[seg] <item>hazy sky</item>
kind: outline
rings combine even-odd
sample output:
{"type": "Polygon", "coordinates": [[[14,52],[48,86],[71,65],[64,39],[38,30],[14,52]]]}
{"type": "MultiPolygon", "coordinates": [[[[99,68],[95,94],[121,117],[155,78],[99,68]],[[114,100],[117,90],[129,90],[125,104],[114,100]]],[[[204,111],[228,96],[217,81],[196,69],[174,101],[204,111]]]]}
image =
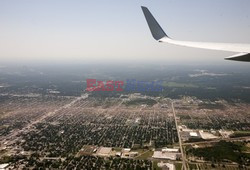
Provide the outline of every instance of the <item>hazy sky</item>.
{"type": "Polygon", "coordinates": [[[68,61],[76,61],[83,62],[88,60],[95,61],[106,61],[110,60],[121,61],[132,60],[177,62],[175,61],[190,62],[196,61],[203,62],[229,62],[222,59],[233,54],[229,52],[221,52],[198,49],[179,47],[172,45],[158,43],[152,38],[140,7],[142,5],[147,6],[160,23],[167,34],[175,39],[184,40],[243,43],[250,43],[250,0],[218,0],[214,1],[204,0],[128,0],[121,1],[117,0],[18,0],[0,0],[0,59],[2,62],[11,61],[21,62],[22,61],[47,61],[51,62],[68,61]]]}

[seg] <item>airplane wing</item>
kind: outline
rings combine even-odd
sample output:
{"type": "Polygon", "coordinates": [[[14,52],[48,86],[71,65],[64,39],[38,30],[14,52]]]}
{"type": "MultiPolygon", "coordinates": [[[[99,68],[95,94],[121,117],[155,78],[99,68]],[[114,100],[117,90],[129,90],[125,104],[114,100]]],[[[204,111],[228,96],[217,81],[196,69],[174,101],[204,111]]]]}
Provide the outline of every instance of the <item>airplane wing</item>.
{"type": "Polygon", "coordinates": [[[225,58],[227,60],[243,61],[250,62],[250,44],[242,44],[222,43],[202,42],[182,41],[180,41],[172,39],[167,35],[153,16],[150,11],[146,7],[142,7],[142,9],[149,27],[152,35],[156,41],[161,42],[173,44],[181,46],[190,47],[200,48],[207,49],[224,51],[237,52],[238,54],[225,58]]]}

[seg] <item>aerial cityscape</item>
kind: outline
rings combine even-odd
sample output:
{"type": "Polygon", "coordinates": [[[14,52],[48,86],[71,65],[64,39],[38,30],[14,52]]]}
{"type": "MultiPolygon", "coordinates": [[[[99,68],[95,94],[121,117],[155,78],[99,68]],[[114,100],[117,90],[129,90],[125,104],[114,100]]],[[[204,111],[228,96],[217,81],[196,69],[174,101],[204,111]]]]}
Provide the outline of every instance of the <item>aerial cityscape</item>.
{"type": "MultiPolygon", "coordinates": [[[[219,67],[208,67],[214,71],[196,69],[195,66],[181,69],[178,74],[173,73],[171,66],[161,66],[161,69],[148,66],[140,69],[147,70],[147,81],[150,80],[150,74],[155,75],[153,81],[165,78],[162,91],[147,92],[107,91],[86,91],[86,77],[92,77],[96,78],[103,77],[110,80],[125,80],[131,76],[132,78],[143,77],[144,73],[135,68],[131,71],[126,65],[120,68],[123,72],[115,72],[104,66],[99,69],[89,70],[85,66],[77,67],[73,70],[69,68],[49,74],[51,70],[47,67],[39,70],[26,66],[14,68],[2,67],[1,71],[0,108],[1,112],[0,145],[0,156],[1,166],[11,169],[151,169],[180,169],[184,168],[191,169],[248,169],[250,159],[249,155],[250,147],[249,143],[250,137],[250,104],[245,96],[250,94],[249,88],[246,87],[249,79],[237,84],[245,88],[244,94],[238,86],[230,85],[224,86],[231,77],[238,73],[221,72],[219,67]],[[241,95],[236,98],[232,98],[229,92],[223,98],[218,97],[221,86],[241,95]],[[200,94],[190,96],[187,92],[200,89],[200,94]],[[74,76],[63,77],[64,71],[70,73],[75,72],[74,76]],[[211,98],[205,98],[206,91],[210,92],[211,98]],[[181,95],[176,91],[186,91],[186,95],[181,95]],[[223,80],[223,84],[217,85],[218,79],[223,80]],[[73,88],[66,90],[69,85],[73,88]],[[205,87],[204,82],[210,85],[205,87]]],[[[249,75],[247,70],[241,72],[242,77],[249,75]]]]}
{"type": "Polygon", "coordinates": [[[250,170],[250,17],[250,0],[221,0],[217,1],[179,0],[159,0],[155,1],[137,0],[118,1],[114,0],[102,1],[82,0],[0,0],[0,170],[250,170]]]}

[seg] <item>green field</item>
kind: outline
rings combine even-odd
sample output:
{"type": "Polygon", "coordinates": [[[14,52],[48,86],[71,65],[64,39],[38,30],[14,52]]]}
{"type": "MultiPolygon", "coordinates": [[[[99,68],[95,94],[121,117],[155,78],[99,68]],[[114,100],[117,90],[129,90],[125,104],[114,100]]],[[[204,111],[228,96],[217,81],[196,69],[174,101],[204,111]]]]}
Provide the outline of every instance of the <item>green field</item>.
{"type": "Polygon", "coordinates": [[[153,170],[161,170],[163,168],[158,167],[157,163],[159,163],[157,161],[153,161],[153,170]]]}
{"type": "Polygon", "coordinates": [[[164,82],[163,85],[163,87],[169,87],[184,88],[197,88],[200,87],[196,85],[191,83],[185,83],[171,82],[164,82]]]}
{"type": "Polygon", "coordinates": [[[248,153],[244,153],[246,145],[242,142],[238,142],[232,143],[233,142],[220,141],[212,146],[203,148],[199,148],[195,149],[196,148],[187,149],[186,153],[189,155],[193,155],[200,159],[202,157],[207,161],[222,162],[226,160],[227,160],[238,163],[239,164],[243,164],[247,163],[250,159],[250,155],[248,153]]]}
{"type": "Polygon", "coordinates": [[[176,170],[182,170],[182,164],[180,163],[176,163],[175,166],[176,170]]]}
{"type": "Polygon", "coordinates": [[[240,168],[236,165],[229,165],[219,164],[221,165],[216,164],[212,166],[211,164],[197,164],[199,169],[200,170],[209,170],[213,169],[216,170],[214,169],[219,170],[237,170],[240,168]]]}
{"type": "Polygon", "coordinates": [[[196,164],[188,164],[190,170],[196,170],[197,168],[196,164]]]}
{"type": "Polygon", "coordinates": [[[235,137],[241,137],[250,136],[250,131],[235,131],[233,135],[230,136],[234,138],[235,137]]]}
{"type": "Polygon", "coordinates": [[[136,99],[125,102],[125,105],[129,106],[132,105],[140,105],[144,104],[147,105],[152,106],[158,102],[152,99],[145,99],[139,98],[137,99],[136,99]]]}
{"type": "MultiPolygon", "coordinates": [[[[144,152],[139,156],[135,158],[137,159],[147,159],[152,157],[153,153],[154,152],[149,150],[144,152]]],[[[139,152],[139,154],[140,154],[140,153],[139,152]]]]}

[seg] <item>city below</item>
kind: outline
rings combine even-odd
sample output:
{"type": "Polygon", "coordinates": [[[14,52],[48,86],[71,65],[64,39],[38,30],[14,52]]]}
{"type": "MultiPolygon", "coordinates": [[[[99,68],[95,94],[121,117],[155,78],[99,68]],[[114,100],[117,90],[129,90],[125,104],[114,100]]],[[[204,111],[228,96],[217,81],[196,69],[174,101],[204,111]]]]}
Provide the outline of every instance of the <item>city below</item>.
{"type": "MultiPolygon", "coordinates": [[[[192,169],[224,169],[228,170],[249,169],[250,155],[250,104],[243,99],[238,98],[228,98],[207,99],[192,95],[179,95],[175,97],[170,92],[181,90],[190,91],[196,89],[212,91],[212,96],[214,89],[220,89],[215,85],[218,78],[231,76],[226,73],[211,73],[195,70],[185,75],[179,73],[180,77],[188,77],[189,82],[181,82],[169,73],[171,82],[165,80],[163,92],[148,93],[132,92],[92,92],[84,91],[85,87],[79,88],[72,85],[70,86],[66,83],[83,84],[85,77],[79,77],[72,81],[65,80],[63,84],[58,72],[50,78],[46,73],[36,72],[25,67],[14,73],[3,68],[1,83],[0,106],[0,169],[115,169],[141,169],[150,170],[167,169],[171,170],[192,169]],[[208,81],[211,87],[201,87],[202,81],[208,81]],[[40,74],[31,81],[25,80],[40,74]],[[43,79],[47,84],[36,79],[43,79]],[[216,80],[207,80],[212,78],[216,80]]],[[[105,74],[104,78],[117,79],[114,74],[122,74],[118,72],[110,74],[95,70],[95,72],[85,73],[87,77],[94,76],[98,77],[105,74]]],[[[157,75],[158,81],[162,76],[154,72],[150,73],[157,75]]],[[[240,89],[237,87],[230,87],[226,88],[240,89]]],[[[248,89],[244,89],[249,93],[248,89]]]]}

